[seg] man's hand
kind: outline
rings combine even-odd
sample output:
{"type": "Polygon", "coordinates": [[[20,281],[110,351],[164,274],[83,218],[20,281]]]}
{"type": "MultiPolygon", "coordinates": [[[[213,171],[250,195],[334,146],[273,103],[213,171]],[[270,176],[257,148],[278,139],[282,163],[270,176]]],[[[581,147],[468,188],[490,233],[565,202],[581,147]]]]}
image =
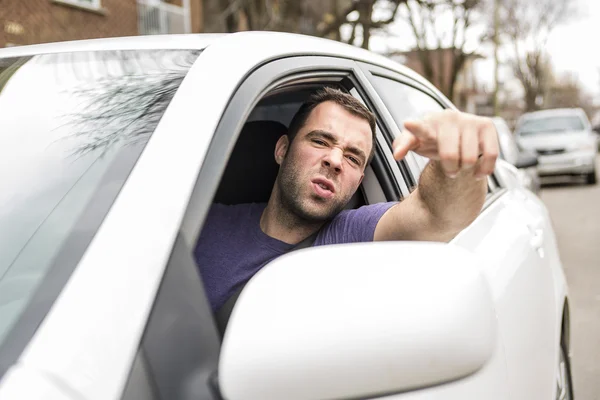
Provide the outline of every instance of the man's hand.
{"type": "Polygon", "coordinates": [[[400,160],[411,150],[423,156],[439,162],[446,176],[453,178],[463,171],[472,171],[476,179],[482,179],[493,172],[499,151],[498,138],[495,127],[491,119],[477,116],[453,110],[447,110],[432,114],[420,120],[405,121],[402,135],[393,142],[393,151],[395,159],[400,160]]]}

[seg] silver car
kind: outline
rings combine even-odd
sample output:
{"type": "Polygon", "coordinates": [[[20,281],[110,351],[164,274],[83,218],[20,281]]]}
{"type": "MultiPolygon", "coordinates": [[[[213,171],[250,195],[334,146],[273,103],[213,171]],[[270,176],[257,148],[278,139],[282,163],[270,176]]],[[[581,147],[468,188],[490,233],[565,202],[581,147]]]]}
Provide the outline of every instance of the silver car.
{"type": "Polygon", "coordinates": [[[597,179],[595,163],[597,151],[596,137],[592,130],[591,125],[584,111],[579,108],[570,108],[568,109],[555,109],[539,111],[525,114],[519,119],[516,129],[517,142],[522,149],[535,151],[539,158],[538,172],[540,176],[555,176],[559,175],[584,176],[588,184],[595,184],[597,179]]]}

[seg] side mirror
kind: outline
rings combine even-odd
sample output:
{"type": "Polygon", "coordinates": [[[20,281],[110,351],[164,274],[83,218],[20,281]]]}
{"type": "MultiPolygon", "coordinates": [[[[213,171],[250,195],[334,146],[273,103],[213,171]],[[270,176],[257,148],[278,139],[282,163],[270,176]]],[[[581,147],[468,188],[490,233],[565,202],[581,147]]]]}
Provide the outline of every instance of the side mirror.
{"type": "Polygon", "coordinates": [[[528,168],[536,166],[540,163],[539,162],[537,155],[527,151],[524,151],[519,154],[515,167],[516,167],[520,169],[524,168],[528,168]]]}
{"type": "Polygon", "coordinates": [[[282,256],[264,268],[246,285],[232,313],[222,345],[219,368],[219,384],[223,396],[229,400],[248,399],[319,399],[376,397],[436,385],[466,377],[481,369],[491,357],[496,347],[496,319],[492,297],[479,260],[471,252],[450,244],[410,242],[385,242],[328,246],[306,249],[282,256]]]}

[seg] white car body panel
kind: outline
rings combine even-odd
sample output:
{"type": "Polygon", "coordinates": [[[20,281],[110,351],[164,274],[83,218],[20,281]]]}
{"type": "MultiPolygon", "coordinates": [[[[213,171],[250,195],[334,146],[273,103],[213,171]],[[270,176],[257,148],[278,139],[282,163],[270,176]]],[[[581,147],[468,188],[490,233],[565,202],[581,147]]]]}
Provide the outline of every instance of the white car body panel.
{"type": "Polygon", "coordinates": [[[58,380],[53,377],[38,371],[20,366],[15,366],[9,372],[0,387],[0,398],[4,399],[53,400],[74,400],[81,399],[83,394],[73,392],[70,388],[66,387],[58,380]]]}
{"type": "MultiPolygon", "coordinates": [[[[86,399],[116,399],[120,396],[160,282],[177,232],[200,166],[212,135],[202,135],[197,132],[213,132],[224,104],[228,101],[228,91],[216,91],[212,97],[203,96],[194,88],[211,86],[210,74],[193,72],[203,64],[194,65],[168,108],[99,230],[61,294],[21,357],[20,362],[23,366],[51,375],[75,392],[85,394],[86,399]],[[197,113],[197,107],[202,107],[207,117],[199,120],[193,118],[197,113]],[[119,222],[125,219],[133,222],[125,227],[119,222]]],[[[232,81],[230,90],[234,89],[236,83],[232,81]]]]}
{"type": "Polygon", "coordinates": [[[492,290],[495,296],[496,310],[508,368],[508,377],[511,394],[511,399],[552,398],[557,352],[548,350],[557,346],[560,337],[555,336],[556,310],[547,306],[553,304],[554,292],[553,276],[545,257],[540,256],[542,243],[534,244],[531,230],[544,232],[541,219],[534,213],[530,214],[522,211],[522,201],[513,193],[507,193],[492,204],[482,214],[455,242],[472,250],[491,261],[487,271],[492,290]]]}
{"type": "MultiPolygon", "coordinates": [[[[120,398],[185,209],[216,126],[233,93],[247,74],[258,66],[277,57],[297,55],[328,55],[368,62],[395,70],[432,88],[422,77],[388,59],[360,49],[321,39],[285,34],[261,33],[241,33],[204,39],[200,36],[132,38],[45,45],[3,50],[0,56],[16,56],[42,52],[81,51],[99,49],[205,48],[180,87],[102,225],[71,278],[19,360],[0,383],[0,399],[13,400],[14,389],[30,400],[46,398],[61,399],[77,398],[111,400],[120,398]],[[23,377],[39,375],[56,387],[56,397],[48,397],[50,392],[40,392],[23,377]],[[125,226],[119,222],[125,217],[134,222],[125,226]]],[[[552,399],[563,303],[566,295],[566,286],[547,214],[540,202],[507,182],[508,191],[487,208],[476,221],[455,239],[456,244],[491,260],[486,269],[496,304],[500,329],[496,353],[484,369],[468,378],[438,387],[386,397],[411,400],[480,398],[476,394],[485,394],[485,399],[552,399]],[[531,244],[531,230],[543,230],[542,251],[545,257],[531,244]],[[533,319],[538,322],[525,331],[520,328],[533,319]],[[531,213],[520,215],[525,206],[531,213]]]]}
{"type": "Polygon", "coordinates": [[[506,374],[507,366],[501,337],[498,335],[495,353],[484,368],[469,377],[446,384],[399,394],[376,398],[378,399],[391,400],[454,400],[473,399],[502,400],[511,399],[510,390],[506,374]]]}
{"type": "Polygon", "coordinates": [[[436,385],[441,377],[444,382],[458,380],[486,368],[499,345],[494,304],[486,277],[481,273],[482,265],[489,262],[458,246],[428,242],[380,242],[317,247],[281,256],[264,268],[247,284],[234,309],[223,341],[218,372],[223,396],[228,399],[334,399],[363,398],[376,393],[389,393],[436,385]],[[400,318],[389,318],[399,310],[405,310],[400,318]],[[347,257],[352,261],[340,263],[340,257],[347,257]],[[397,254],[404,254],[401,263],[397,254]],[[288,371],[303,371],[296,375],[288,371]]]}

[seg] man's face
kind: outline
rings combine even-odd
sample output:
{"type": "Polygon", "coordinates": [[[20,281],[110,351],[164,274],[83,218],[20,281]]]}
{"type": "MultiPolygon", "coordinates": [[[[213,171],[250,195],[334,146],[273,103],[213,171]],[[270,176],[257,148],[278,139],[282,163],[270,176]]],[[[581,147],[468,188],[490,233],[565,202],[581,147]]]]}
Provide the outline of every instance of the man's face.
{"type": "Polygon", "coordinates": [[[277,181],[281,205],[302,219],[313,222],[325,221],[333,217],[342,210],[358,188],[364,175],[364,171],[372,146],[372,134],[368,121],[352,114],[333,102],[325,102],[320,104],[312,111],[304,125],[290,144],[286,137],[280,139],[277,145],[275,154],[277,162],[281,165],[277,181]]]}

